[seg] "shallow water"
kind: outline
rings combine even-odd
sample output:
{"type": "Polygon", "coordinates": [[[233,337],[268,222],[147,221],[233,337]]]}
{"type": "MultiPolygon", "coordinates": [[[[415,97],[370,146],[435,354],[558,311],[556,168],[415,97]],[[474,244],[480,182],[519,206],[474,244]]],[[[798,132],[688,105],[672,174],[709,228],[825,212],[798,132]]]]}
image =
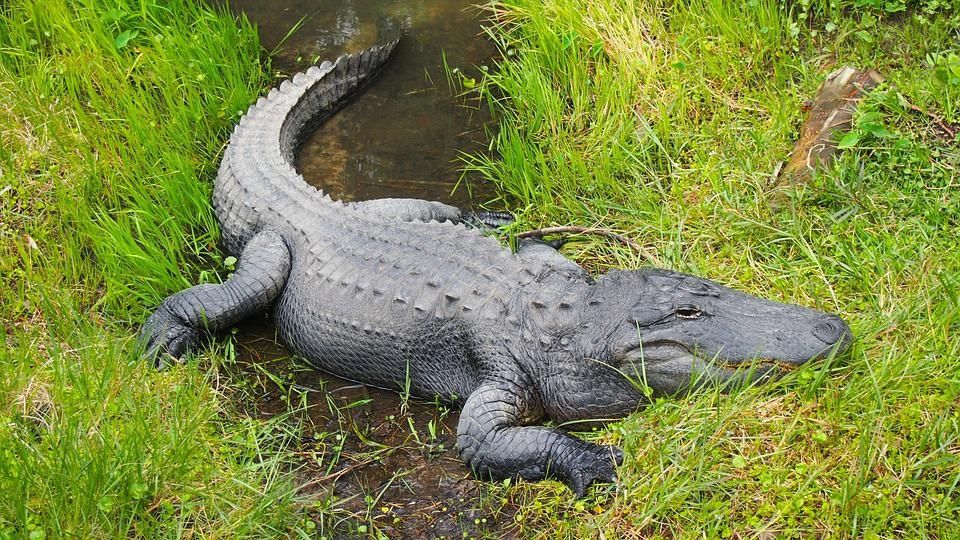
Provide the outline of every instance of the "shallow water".
{"type": "Polygon", "coordinates": [[[482,34],[479,12],[463,3],[444,0],[399,1],[395,0],[278,1],[244,0],[231,2],[232,8],[242,10],[258,27],[264,45],[271,50],[301,18],[306,17],[301,29],[285,41],[280,52],[273,57],[274,67],[285,73],[294,73],[310,65],[402,36],[396,54],[379,80],[359,98],[320,127],[307,142],[298,159],[298,169],[309,182],[347,201],[388,197],[415,197],[468,206],[489,199],[492,191],[472,179],[454,191],[460,176],[456,161],[460,152],[473,152],[486,146],[485,126],[489,118],[477,110],[462,106],[464,101],[452,95],[443,63],[472,72],[492,59],[496,49],[482,34]]]}
{"type": "MultiPolygon", "coordinates": [[[[301,29],[286,40],[273,59],[274,68],[289,74],[315,63],[403,35],[396,55],[379,80],[359,98],[320,127],[303,148],[296,165],[307,181],[343,200],[361,200],[385,197],[412,197],[442,201],[472,208],[491,198],[492,190],[470,179],[458,186],[457,156],[462,152],[473,152],[486,146],[486,116],[463,106],[463,100],[451,95],[442,63],[469,71],[490,61],[496,49],[481,34],[478,12],[448,0],[399,1],[341,0],[330,2],[234,0],[230,9],[242,10],[258,27],[264,46],[272,50],[302,17],[307,17],[301,29]]],[[[241,327],[237,351],[243,379],[264,390],[242,404],[248,412],[265,418],[286,412],[299,405],[307,406],[310,431],[296,451],[304,460],[298,476],[306,492],[331,505],[337,521],[335,535],[351,536],[361,532],[360,524],[371,523],[391,537],[424,538],[507,534],[513,511],[480,503],[479,487],[454,452],[457,413],[432,404],[405,403],[398,394],[341,380],[294,363],[285,349],[275,343],[271,325],[254,321],[241,327]]]]}

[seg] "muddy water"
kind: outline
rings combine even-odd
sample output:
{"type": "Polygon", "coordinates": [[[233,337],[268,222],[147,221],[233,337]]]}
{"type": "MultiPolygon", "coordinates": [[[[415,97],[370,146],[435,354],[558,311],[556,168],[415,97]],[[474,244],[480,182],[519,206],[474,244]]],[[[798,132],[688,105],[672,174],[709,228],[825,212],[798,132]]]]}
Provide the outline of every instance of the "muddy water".
{"type": "MultiPolygon", "coordinates": [[[[477,12],[450,0],[393,1],[389,0],[232,0],[231,9],[243,11],[258,27],[265,47],[272,50],[301,18],[305,18],[301,29],[286,40],[273,59],[274,68],[289,74],[317,62],[403,35],[394,60],[376,84],[352,104],[321,126],[298,156],[298,169],[309,182],[339,198],[357,200],[390,197],[425,198],[470,207],[491,199],[491,190],[469,178],[462,182],[455,162],[460,152],[473,152],[486,145],[485,125],[489,119],[451,95],[442,63],[470,71],[489,62],[495,49],[482,35],[477,12]]],[[[513,513],[512,508],[480,499],[480,487],[457,457],[454,449],[457,413],[433,404],[406,402],[397,394],[333,378],[297,363],[274,340],[271,325],[253,322],[241,329],[237,350],[243,381],[255,389],[243,405],[251,413],[266,418],[305,407],[307,428],[297,453],[302,460],[298,478],[324,511],[317,514],[321,535],[349,537],[381,533],[398,538],[508,536],[513,513]]]]}

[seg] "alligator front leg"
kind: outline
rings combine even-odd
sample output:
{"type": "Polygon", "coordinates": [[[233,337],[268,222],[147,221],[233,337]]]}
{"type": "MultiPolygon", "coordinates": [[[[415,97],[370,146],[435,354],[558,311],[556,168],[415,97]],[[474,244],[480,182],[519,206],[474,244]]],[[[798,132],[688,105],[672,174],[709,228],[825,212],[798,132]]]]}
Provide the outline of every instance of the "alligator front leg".
{"type": "Polygon", "coordinates": [[[141,330],[139,342],[143,356],[155,362],[156,367],[163,367],[166,355],[178,359],[195,348],[206,333],[225,329],[251,315],[266,310],[283,289],[290,269],[290,255],[283,238],[275,232],[264,231],[257,234],[247,243],[232,277],[220,285],[208,284],[198,285],[167,297],[146,322],[141,330]]]}
{"type": "Polygon", "coordinates": [[[533,481],[551,477],[561,480],[573,490],[577,497],[583,496],[588,486],[596,481],[613,483],[616,479],[615,467],[622,462],[623,454],[619,448],[599,445],[578,439],[560,430],[533,426],[517,426],[525,420],[534,417],[529,392],[525,393],[515,384],[487,383],[482,385],[469,396],[462,411],[458,427],[457,445],[462,458],[479,478],[499,479],[517,477],[533,481]]]}

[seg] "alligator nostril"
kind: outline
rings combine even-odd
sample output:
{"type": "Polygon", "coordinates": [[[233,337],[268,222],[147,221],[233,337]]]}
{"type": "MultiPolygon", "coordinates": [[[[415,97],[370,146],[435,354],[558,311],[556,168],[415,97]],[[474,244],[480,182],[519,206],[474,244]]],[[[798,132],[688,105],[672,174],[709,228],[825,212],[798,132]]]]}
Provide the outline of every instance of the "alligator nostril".
{"type": "Polygon", "coordinates": [[[829,345],[834,344],[847,334],[848,330],[845,324],[837,318],[832,317],[822,320],[813,327],[813,333],[815,337],[829,345]]]}

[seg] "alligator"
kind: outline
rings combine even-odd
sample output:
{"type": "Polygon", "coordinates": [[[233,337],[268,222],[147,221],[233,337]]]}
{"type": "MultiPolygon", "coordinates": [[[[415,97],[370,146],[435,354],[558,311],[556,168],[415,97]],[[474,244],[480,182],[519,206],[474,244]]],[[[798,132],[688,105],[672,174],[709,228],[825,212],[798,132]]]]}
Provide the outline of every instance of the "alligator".
{"type": "Polygon", "coordinates": [[[839,317],[808,308],[761,299],[691,275],[661,269],[615,270],[595,278],[544,242],[523,242],[515,253],[491,235],[469,225],[466,211],[437,202],[413,199],[381,199],[349,203],[335,200],[305,182],[294,166],[295,156],[308,133],[362,90],[382,71],[396,45],[395,41],[317,65],[276,87],[250,107],[232,133],[216,178],[213,199],[225,251],[240,258],[231,277],[220,284],[201,284],[167,297],[144,324],[140,337],[141,353],[160,368],[198,349],[208,336],[271,308],[279,338],[295,353],[322,371],[363,383],[461,406],[456,443],[461,458],[479,479],[560,479],[579,497],[593,482],[614,482],[624,454],[617,447],[584,441],[563,430],[535,424],[545,419],[555,422],[621,418],[638,410],[653,396],[675,394],[703,384],[741,384],[768,379],[807,361],[844,351],[852,340],[850,329],[839,317]]]}

